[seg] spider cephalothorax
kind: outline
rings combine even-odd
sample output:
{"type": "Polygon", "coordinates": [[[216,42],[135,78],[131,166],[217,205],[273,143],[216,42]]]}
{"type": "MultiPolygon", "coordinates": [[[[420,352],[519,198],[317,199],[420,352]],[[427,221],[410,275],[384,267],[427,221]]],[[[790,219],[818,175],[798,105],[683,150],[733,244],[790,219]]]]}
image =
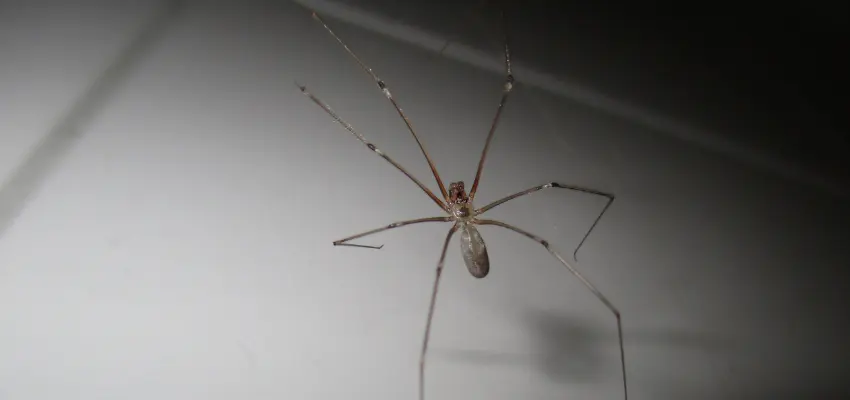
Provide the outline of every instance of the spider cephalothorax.
{"type": "Polygon", "coordinates": [[[465,189],[463,180],[458,182],[451,182],[449,190],[449,199],[450,203],[455,204],[460,204],[467,203],[469,199],[465,189]]]}
{"type": "Polygon", "coordinates": [[[465,190],[463,181],[451,183],[449,187],[449,210],[459,222],[469,222],[474,216],[474,211],[468,195],[465,190]]]}

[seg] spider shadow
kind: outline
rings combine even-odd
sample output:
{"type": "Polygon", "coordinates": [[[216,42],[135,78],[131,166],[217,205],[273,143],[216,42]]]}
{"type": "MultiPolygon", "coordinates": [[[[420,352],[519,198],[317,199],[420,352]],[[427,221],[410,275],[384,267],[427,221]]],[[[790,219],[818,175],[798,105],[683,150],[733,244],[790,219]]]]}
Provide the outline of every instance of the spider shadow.
{"type": "MultiPolygon", "coordinates": [[[[610,367],[619,370],[618,338],[615,326],[607,327],[578,318],[546,311],[531,311],[524,314],[523,318],[528,321],[529,331],[532,336],[533,350],[527,353],[516,353],[481,350],[449,349],[433,349],[442,358],[457,362],[484,365],[501,365],[536,369],[553,382],[559,384],[571,384],[597,381],[611,374],[610,367]]],[[[624,338],[628,345],[644,345],[674,347],[683,350],[714,353],[731,351],[735,347],[730,340],[692,332],[660,331],[636,331],[625,327],[624,338]]],[[[627,347],[626,359],[627,367],[630,360],[627,347]]]]}

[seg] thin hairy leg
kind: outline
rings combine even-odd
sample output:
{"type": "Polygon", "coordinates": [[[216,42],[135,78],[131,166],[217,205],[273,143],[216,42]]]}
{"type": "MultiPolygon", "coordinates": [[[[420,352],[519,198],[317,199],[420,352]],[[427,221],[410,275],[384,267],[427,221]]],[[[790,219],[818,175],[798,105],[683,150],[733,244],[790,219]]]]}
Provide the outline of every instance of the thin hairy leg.
{"type": "Polygon", "coordinates": [[[447,191],[444,184],[439,175],[435,166],[414,129],[410,121],[399,106],[391,93],[389,88],[384,81],[377,76],[375,72],[362,61],[333,31],[318,15],[314,10],[312,15],[334,38],[345,50],[348,54],[352,56],[361,67],[365,71],[373,78],[376,84],[385,96],[392,104],[414,138],[427,161],[444,199],[448,199],[447,191]]]}
{"type": "Polygon", "coordinates": [[[480,215],[497,206],[511,200],[543,189],[554,188],[558,188],[572,190],[606,197],[608,200],[606,204],[591,226],[585,234],[573,253],[573,258],[577,260],[577,253],[598,223],[615,199],[615,195],[592,189],[573,185],[563,184],[554,182],[549,183],[533,187],[502,198],[476,210],[476,215],[480,215]]]}
{"type": "Polygon", "coordinates": [[[628,394],[624,350],[621,315],[618,309],[592,284],[572,265],[563,258],[558,252],[551,248],[549,242],[542,238],[526,231],[508,224],[494,220],[482,219],[475,222],[478,224],[499,226],[511,230],[529,238],[539,243],[557,259],[576,277],[613,313],[617,321],[618,335],[624,391],[624,395],[626,400],[628,399],[628,394]]]}
{"type": "Polygon", "coordinates": [[[442,210],[449,212],[446,204],[441,200],[429,189],[410,173],[385,153],[373,144],[369,142],[359,133],[355,131],[351,125],[346,122],[340,117],[324,102],[308,91],[306,87],[301,85],[296,82],[296,84],[303,94],[309,97],[312,101],[318,105],[338,123],[351,133],[360,141],[371,150],[386,160],[403,173],[423,190],[433,201],[439,205],[442,210]]]}
{"type": "Polygon", "coordinates": [[[435,279],[427,317],[422,349],[420,357],[419,392],[419,399],[424,400],[424,378],[425,364],[429,340],[432,320],[435,307],[438,290],[442,271],[448,246],[453,235],[458,230],[458,225],[454,225],[447,234],[441,254],[437,266],[435,279]]]}
{"type": "Polygon", "coordinates": [[[425,218],[395,222],[383,227],[371,230],[344,238],[333,242],[334,246],[346,246],[377,249],[381,249],[383,245],[378,246],[354,244],[345,243],[347,242],[356,239],[388,230],[417,223],[430,222],[451,222],[453,218],[451,217],[430,217],[425,218]]]}
{"type": "Polygon", "coordinates": [[[485,160],[487,154],[504,106],[513,87],[514,79],[512,74],[510,52],[506,30],[504,27],[504,14],[502,14],[503,29],[505,33],[504,44],[504,56],[506,72],[506,76],[502,95],[495,115],[492,122],[478,165],[475,178],[469,194],[470,202],[474,199],[480,180],[485,160]]]}

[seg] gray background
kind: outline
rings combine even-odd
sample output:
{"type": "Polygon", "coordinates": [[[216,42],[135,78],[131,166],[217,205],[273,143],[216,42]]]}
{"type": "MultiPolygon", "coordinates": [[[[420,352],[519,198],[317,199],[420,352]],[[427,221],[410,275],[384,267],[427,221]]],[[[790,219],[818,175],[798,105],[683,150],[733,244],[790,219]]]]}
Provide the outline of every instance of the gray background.
{"type": "MultiPolygon", "coordinates": [[[[406,227],[363,242],[386,244],[380,252],[331,246],[333,240],[398,220],[439,215],[432,202],[404,177],[357,142],[293,86],[302,82],[363,134],[434,189],[427,166],[400,119],[365,74],[301,8],[293,3],[190,5],[165,22],[81,121],[63,117],[155,14],[159,4],[140,2],[76,5],[3,3],[0,12],[0,282],[0,399],[193,398],[216,399],[415,399],[418,354],[435,264],[448,224],[406,227]]],[[[640,102],[627,87],[621,93],[579,73],[548,67],[521,33],[515,44],[518,84],[494,140],[477,199],[479,205],[547,181],[581,184],[616,193],[619,197],[579,255],[579,267],[623,312],[631,399],[798,399],[847,393],[846,279],[836,271],[850,260],[841,178],[775,151],[735,145],[731,135],[686,112],[640,102]]],[[[432,337],[426,392],[431,399],[614,399],[622,397],[615,323],[609,312],[539,245],[509,231],[484,227],[493,269],[485,280],[474,280],[464,269],[456,243],[450,247],[432,337]]],[[[498,41],[487,40],[487,12],[479,29],[448,16],[443,29],[429,28],[426,13],[418,23],[398,11],[306,1],[321,10],[333,27],[386,81],[413,122],[446,181],[471,181],[499,94],[498,41]]],[[[504,204],[489,215],[541,235],[569,255],[604,203],[603,199],[552,189],[504,204]]],[[[576,52],[576,64],[592,66],[602,60],[576,52]]]]}

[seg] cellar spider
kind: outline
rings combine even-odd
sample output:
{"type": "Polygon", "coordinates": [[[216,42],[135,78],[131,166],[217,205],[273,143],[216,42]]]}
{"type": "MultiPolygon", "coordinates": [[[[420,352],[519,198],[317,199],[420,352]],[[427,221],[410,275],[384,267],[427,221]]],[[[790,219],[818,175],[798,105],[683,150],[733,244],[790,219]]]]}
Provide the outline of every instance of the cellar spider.
{"type": "Polygon", "coordinates": [[[452,226],[445,239],[438,262],[425,327],[419,365],[419,399],[424,400],[424,371],[432,320],[442,271],[448,246],[453,235],[459,231],[463,259],[470,274],[476,278],[484,278],[489,274],[490,263],[486,245],[475,225],[492,225],[502,227],[527,237],[543,246],[596,296],[616,317],[622,374],[625,400],[628,398],[621,317],[618,309],[567,260],[550,246],[548,241],[532,233],[497,220],[480,218],[484,213],[501,204],[525,195],[549,188],[567,189],[604,197],[608,200],[604,207],[573,252],[573,259],[602,216],[614,201],[615,195],[580,186],[553,182],[536,186],[502,198],[480,208],[474,208],[473,202],[480,180],[487,153],[505,103],[514,86],[514,79],[511,68],[510,51],[506,35],[504,45],[505,81],[500,101],[483,149],[472,186],[467,194],[463,181],[452,182],[447,190],[437,170],[409,120],[398,105],[388,86],[331,29],[316,12],[312,10],[312,15],[375,82],[403,120],[422,152],[440,189],[442,199],[438,197],[421,182],[388,155],[371,143],[340,117],[324,102],[307,90],[306,86],[295,83],[299,90],[319,106],[339,124],[375,153],[387,161],[404,174],[429,196],[447,215],[395,222],[388,225],[344,238],[333,242],[333,246],[348,246],[375,249],[382,249],[383,245],[377,246],[349,243],[353,240],[381,232],[409,225],[428,222],[451,222],[452,226]]]}

